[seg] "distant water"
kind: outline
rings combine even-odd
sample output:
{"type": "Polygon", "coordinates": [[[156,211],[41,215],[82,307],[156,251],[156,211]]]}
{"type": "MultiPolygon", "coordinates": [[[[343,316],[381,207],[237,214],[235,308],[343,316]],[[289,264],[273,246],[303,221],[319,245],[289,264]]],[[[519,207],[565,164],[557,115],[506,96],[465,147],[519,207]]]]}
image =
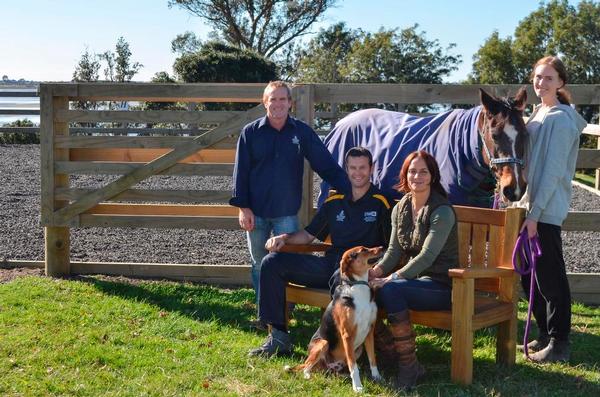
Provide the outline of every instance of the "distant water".
{"type": "MultiPolygon", "coordinates": [[[[20,119],[27,119],[38,125],[40,118],[38,115],[7,115],[3,114],[3,110],[13,110],[17,109],[22,110],[39,110],[39,97],[3,97],[2,92],[7,90],[0,87],[0,126],[20,119]]],[[[24,89],[11,89],[8,91],[19,91],[36,93],[36,90],[24,89]]]]}

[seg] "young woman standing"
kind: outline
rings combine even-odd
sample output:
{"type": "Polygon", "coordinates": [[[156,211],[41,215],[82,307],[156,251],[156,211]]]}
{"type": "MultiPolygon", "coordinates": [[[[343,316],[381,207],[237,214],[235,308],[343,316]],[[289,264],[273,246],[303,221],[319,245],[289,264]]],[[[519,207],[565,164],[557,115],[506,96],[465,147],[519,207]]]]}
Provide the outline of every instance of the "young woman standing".
{"type": "MultiPolygon", "coordinates": [[[[548,56],[537,61],[531,76],[535,93],[541,102],[534,110],[526,126],[530,136],[527,177],[528,181],[527,194],[522,202],[527,209],[527,215],[523,227],[531,238],[538,234],[540,241],[542,254],[537,263],[537,281],[533,295],[534,301],[532,310],[537,323],[539,334],[538,338],[527,345],[534,352],[529,359],[538,362],[568,361],[570,354],[569,336],[571,323],[571,296],[563,256],[561,233],[561,226],[568,213],[572,191],[571,181],[574,175],[581,131],[588,124],[570,105],[570,95],[564,88],[567,81],[566,67],[558,57],[548,56]]],[[[524,276],[521,281],[527,297],[530,291],[530,276],[524,276]]]]}

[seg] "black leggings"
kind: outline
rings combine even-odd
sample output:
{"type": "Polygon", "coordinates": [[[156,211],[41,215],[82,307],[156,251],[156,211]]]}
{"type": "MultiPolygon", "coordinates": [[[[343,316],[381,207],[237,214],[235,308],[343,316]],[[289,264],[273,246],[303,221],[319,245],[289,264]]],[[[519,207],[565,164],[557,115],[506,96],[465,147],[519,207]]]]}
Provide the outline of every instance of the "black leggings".
{"type": "MultiPolygon", "coordinates": [[[[570,332],[571,324],[571,295],[567,277],[562,247],[561,228],[555,225],[543,223],[538,223],[538,233],[540,240],[542,255],[538,260],[536,265],[537,283],[534,288],[534,304],[532,310],[540,333],[546,333],[559,340],[567,340],[570,332]]],[[[528,300],[530,292],[530,274],[521,278],[522,285],[528,300]]]]}

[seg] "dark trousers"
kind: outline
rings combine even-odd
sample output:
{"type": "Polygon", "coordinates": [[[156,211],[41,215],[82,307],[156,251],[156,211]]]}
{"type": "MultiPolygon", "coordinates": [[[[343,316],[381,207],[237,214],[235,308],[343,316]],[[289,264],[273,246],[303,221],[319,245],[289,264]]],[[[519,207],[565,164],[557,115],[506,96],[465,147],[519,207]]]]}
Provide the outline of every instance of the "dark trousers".
{"type": "Polygon", "coordinates": [[[312,255],[307,255],[288,253],[271,253],[263,258],[260,276],[259,317],[263,322],[268,324],[285,325],[285,305],[286,299],[285,292],[286,284],[290,282],[315,288],[327,288],[329,280],[337,266],[336,260],[330,257],[320,257],[312,255]]]}
{"type": "Polygon", "coordinates": [[[451,287],[445,284],[424,277],[416,279],[401,279],[393,281],[389,281],[376,291],[375,299],[378,307],[385,309],[388,315],[411,309],[422,311],[433,310],[447,310],[451,308],[451,287]]]}
{"type": "MultiPolygon", "coordinates": [[[[532,311],[537,323],[540,333],[545,333],[560,340],[568,339],[571,326],[571,295],[567,277],[562,247],[561,228],[553,224],[538,223],[538,233],[540,241],[542,256],[537,260],[536,269],[536,277],[537,281],[534,285],[533,304],[532,311]]],[[[527,299],[529,299],[531,275],[525,275],[521,280],[527,299]]]]}

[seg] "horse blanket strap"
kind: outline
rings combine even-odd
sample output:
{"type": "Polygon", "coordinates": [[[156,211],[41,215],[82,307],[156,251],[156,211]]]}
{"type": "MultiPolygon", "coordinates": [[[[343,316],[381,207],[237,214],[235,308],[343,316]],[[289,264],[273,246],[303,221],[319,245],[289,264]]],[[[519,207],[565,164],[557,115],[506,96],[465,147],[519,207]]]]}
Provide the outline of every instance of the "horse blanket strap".
{"type": "Polygon", "coordinates": [[[531,321],[531,316],[534,298],[534,289],[536,286],[536,264],[537,260],[542,254],[539,239],[537,235],[529,240],[526,228],[520,234],[516,242],[512,257],[513,266],[516,272],[522,276],[530,273],[530,282],[529,301],[526,324],[523,343],[525,355],[529,360],[529,354],[527,345],[531,321]]]}

